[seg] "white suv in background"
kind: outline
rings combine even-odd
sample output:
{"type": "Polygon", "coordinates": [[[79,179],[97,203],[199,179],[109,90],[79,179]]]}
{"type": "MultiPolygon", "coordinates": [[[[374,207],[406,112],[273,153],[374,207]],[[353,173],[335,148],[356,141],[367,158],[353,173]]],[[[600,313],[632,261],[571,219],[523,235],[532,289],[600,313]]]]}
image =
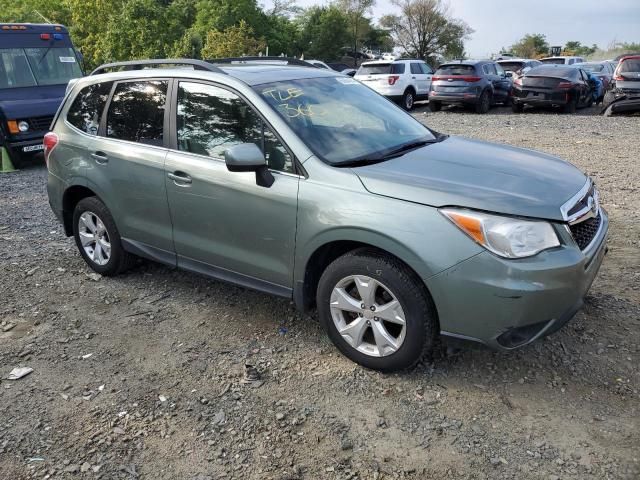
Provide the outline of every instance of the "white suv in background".
{"type": "Polygon", "coordinates": [[[421,60],[413,59],[403,59],[393,61],[377,60],[362,63],[354,77],[380,94],[392,100],[397,101],[407,110],[412,110],[415,101],[428,99],[433,71],[430,66],[421,60]]]}

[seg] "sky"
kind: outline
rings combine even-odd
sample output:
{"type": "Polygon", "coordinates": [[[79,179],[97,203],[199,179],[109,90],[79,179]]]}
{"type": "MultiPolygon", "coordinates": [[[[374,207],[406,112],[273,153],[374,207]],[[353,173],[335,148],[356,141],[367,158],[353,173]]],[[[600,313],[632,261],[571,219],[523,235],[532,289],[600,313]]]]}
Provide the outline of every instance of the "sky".
{"type": "MultiPolygon", "coordinates": [[[[452,15],[466,22],[476,31],[466,43],[466,50],[471,57],[485,57],[511,45],[527,33],[540,33],[545,34],[550,45],[564,45],[567,41],[576,40],[588,45],[595,43],[604,48],[614,41],[625,42],[640,42],[640,0],[449,0],[452,15]]],[[[376,19],[395,10],[389,0],[377,0],[372,13],[376,19]]],[[[296,0],[300,7],[328,4],[328,0],[296,0]]],[[[263,0],[263,4],[267,7],[271,5],[271,0],[263,0]]]]}

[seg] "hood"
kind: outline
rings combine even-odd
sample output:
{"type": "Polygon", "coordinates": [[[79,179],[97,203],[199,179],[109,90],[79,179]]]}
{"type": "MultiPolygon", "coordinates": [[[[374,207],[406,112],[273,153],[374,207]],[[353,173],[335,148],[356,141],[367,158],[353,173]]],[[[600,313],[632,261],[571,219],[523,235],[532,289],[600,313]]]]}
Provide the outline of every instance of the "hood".
{"type": "Polygon", "coordinates": [[[38,117],[45,116],[54,116],[65,95],[66,85],[53,85],[51,86],[30,87],[0,90],[0,109],[7,119],[17,119],[38,117]]]}
{"type": "Polygon", "coordinates": [[[546,154],[523,149],[456,137],[450,137],[442,142],[428,145],[397,158],[373,165],[353,168],[366,189],[372,193],[436,207],[457,206],[500,213],[563,221],[560,207],[583,187],[587,179],[581,171],[567,162],[546,154]]]}

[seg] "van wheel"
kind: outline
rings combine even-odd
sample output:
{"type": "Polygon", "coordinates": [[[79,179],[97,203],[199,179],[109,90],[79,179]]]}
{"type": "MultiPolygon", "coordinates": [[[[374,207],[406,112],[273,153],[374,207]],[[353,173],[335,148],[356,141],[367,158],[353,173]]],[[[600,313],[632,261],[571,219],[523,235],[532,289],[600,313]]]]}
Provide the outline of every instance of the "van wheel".
{"type": "Polygon", "coordinates": [[[106,206],[95,197],[87,197],[78,202],[74,210],[73,221],[74,237],[78,248],[82,256],[91,269],[104,276],[112,276],[122,272],[131,267],[135,261],[135,257],[125,251],[122,246],[121,239],[113,218],[106,206]]]}
{"type": "Polygon", "coordinates": [[[481,95],[478,101],[475,106],[476,113],[480,114],[484,114],[488,112],[492,101],[491,94],[487,89],[481,95]]]}
{"type": "Polygon", "coordinates": [[[437,335],[437,323],[431,299],[418,277],[403,264],[394,258],[371,250],[363,249],[348,253],[332,262],[321,276],[317,292],[317,301],[320,323],[338,349],[347,357],[365,367],[386,372],[411,368],[428,352],[432,351],[437,335]]]}
{"type": "Polygon", "coordinates": [[[413,109],[415,100],[415,95],[412,89],[407,89],[404,93],[402,99],[402,105],[405,110],[409,111],[413,109]]]}
{"type": "Polygon", "coordinates": [[[430,100],[429,103],[429,109],[433,112],[437,112],[441,110],[442,108],[442,103],[438,101],[432,100],[430,100]]]}

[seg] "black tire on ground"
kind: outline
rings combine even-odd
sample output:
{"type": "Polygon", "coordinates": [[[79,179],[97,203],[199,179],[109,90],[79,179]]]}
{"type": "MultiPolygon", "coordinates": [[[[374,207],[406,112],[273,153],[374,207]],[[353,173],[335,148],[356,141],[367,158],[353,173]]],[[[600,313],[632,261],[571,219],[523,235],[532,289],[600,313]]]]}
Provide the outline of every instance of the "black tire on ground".
{"type": "Polygon", "coordinates": [[[345,356],[364,367],[386,372],[396,371],[411,368],[426,355],[432,352],[438,333],[436,314],[431,298],[420,278],[403,263],[391,256],[370,249],[361,249],[343,255],[330,264],[323,273],[320,279],[317,292],[317,301],[320,323],[334,344],[345,356]],[[365,275],[380,282],[391,291],[401,305],[405,318],[406,331],[404,340],[397,351],[385,356],[371,356],[361,352],[350,345],[340,334],[333,319],[330,304],[331,294],[338,283],[343,279],[353,275],[365,275]]]}
{"type": "Polygon", "coordinates": [[[401,100],[402,104],[402,106],[405,110],[409,111],[413,109],[415,101],[415,92],[410,88],[408,88],[404,93],[401,100]]]}
{"type": "Polygon", "coordinates": [[[442,108],[442,103],[438,101],[430,100],[429,103],[429,109],[433,112],[437,112],[441,110],[442,108]]]}
{"type": "Polygon", "coordinates": [[[524,109],[524,105],[521,103],[517,103],[513,102],[511,103],[512,111],[515,113],[522,113],[524,109]]]}
{"type": "Polygon", "coordinates": [[[574,96],[572,96],[569,102],[565,105],[563,109],[564,113],[572,114],[576,112],[577,106],[577,98],[574,94],[574,96]]]}
{"type": "Polygon", "coordinates": [[[507,95],[507,96],[503,102],[503,106],[507,107],[511,105],[512,103],[512,99],[511,95],[507,95]]]}
{"type": "Polygon", "coordinates": [[[484,114],[488,112],[490,108],[492,101],[491,94],[488,90],[484,90],[480,96],[480,97],[475,105],[475,109],[476,113],[480,114],[484,114]]]}
{"type": "Polygon", "coordinates": [[[85,261],[91,269],[100,274],[106,276],[113,276],[125,271],[135,263],[136,257],[125,251],[122,245],[121,238],[112,215],[104,204],[97,197],[88,197],[79,201],[74,210],[73,217],[73,229],[75,241],[80,253],[85,261]],[[90,212],[97,216],[102,222],[106,230],[111,248],[110,259],[103,265],[99,265],[90,258],[83,248],[80,237],[79,226],[79,222],[81,215],[86,212],[90,212]]]}

